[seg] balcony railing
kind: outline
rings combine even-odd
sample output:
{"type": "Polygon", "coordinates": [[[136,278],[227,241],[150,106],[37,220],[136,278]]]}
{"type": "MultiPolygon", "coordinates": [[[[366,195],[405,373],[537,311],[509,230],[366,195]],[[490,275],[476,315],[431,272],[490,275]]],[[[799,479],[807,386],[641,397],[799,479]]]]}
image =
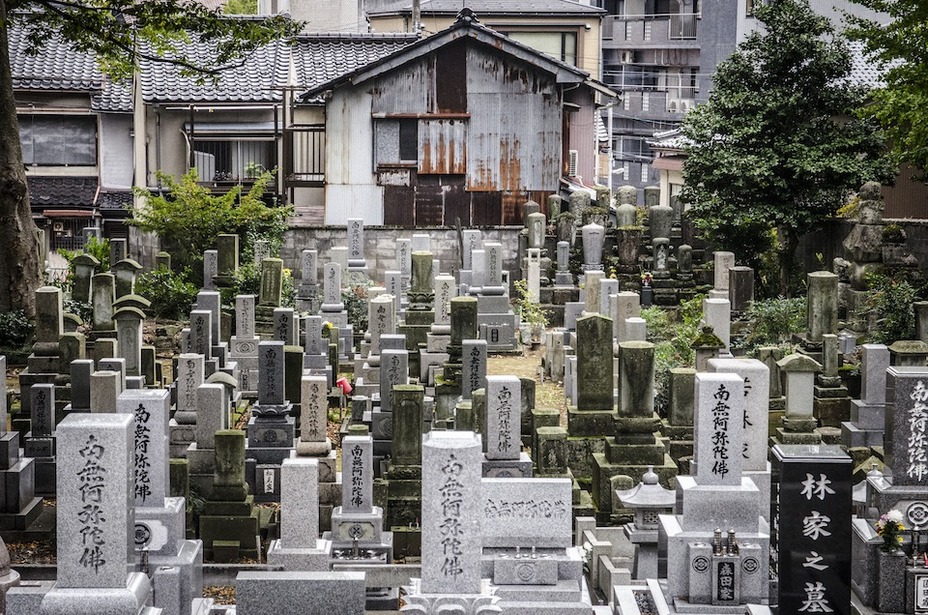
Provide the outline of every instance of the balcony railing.
{"type": "Polygon", "coordinates": [[[603,23],[603,38],[617,42],[642,43],[656,43],[697,39],[698,25],[701,13],[688,13],[615,15],[605,16],[603,23]]]}

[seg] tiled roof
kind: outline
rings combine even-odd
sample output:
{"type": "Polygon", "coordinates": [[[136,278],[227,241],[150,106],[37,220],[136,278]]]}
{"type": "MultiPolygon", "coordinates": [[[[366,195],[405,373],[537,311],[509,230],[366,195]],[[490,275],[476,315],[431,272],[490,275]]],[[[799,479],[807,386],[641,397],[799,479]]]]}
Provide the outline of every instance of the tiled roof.
{"type": "Polygon", "coordinates": [[[119,82],[105,81],[102,93],[98,94],[93,97],[91,106],[93,110],[117,113],[115,112],[131,113],[133,110],[133,94],[131,82],[119,82]]]}
{"type": "MultiPolygon", "coordinates": [[[[479,20],[483,15],[524,15],[543,14],[547,15],[556,14],[589,14],[594,15],[605,14],[606,10],[599,8],[567,0],[422,0],[420,7],[421,14],[437,13],[455,15],[465,6],[473,11],[479,20]]],[[[412,0],[401,0],[383,8],[369,11],[369,15],[389,14],[411,12],[412,0]]]]}
{"type": "Polygon", "coordinates": [[[100,70],[92,53],[78,51],[57,36],[47,40],[39,55],[32,56],[25,52],[27,46],[26,31],[22,26],[8,28],[14,90],[72,91],[85,92],[92,96],[92,109],[109,112],[132,112],[132,92],[130,83],[114,83],[100,70]]]}
{"type": "MultiPolygon", "coordinates": [[[[216,79],[207,78],[201,81],[197,77],[181,75],[183,69],[171,63],[146,60],[142,62],[141,83],[143,99],[147,102],[211,103],[235,102],[246,103],[277,102],[283,98],[280,89],[287,83],[289,50],[285,42],[276,41],[260,47],[246,57],[241,65],[228,68],[219,73],[216,79]]],[[[192,40],[189,44],[178,45],[177,57],[198,65],[209,65],[215,56],[215,48],[210,44],[192,40]]]]}
{"type": "Polygon", "coordinates": [[[366,65],[414,43],[418,39],[412,34],[311,34],[299,36],[294,43],[292,51],[296,74],[297,85],[309,89],[366,65]]]}
{"type": "Polygon", "coordinates": [[[647,144],[653,148],[659,150],[682,151],[692,142],[688,137],[684,136],[682,132],[679,128],[659,132],[655,132],[652,139],[646,140],[647,144]]]}
{"type": "Polygon", "coordinates": [[[131,190],[125,190],[106,188],[101,188],[96,201],[96,206],[101,209],[118,210],[124,210],[133,204],[133,194],[131,190]]]}
{"type": "Polygon", "coordinates": [[[852,65],[848,80],[851,85],[862,86],[871,89],[880,88],[883,84],[882,78],[888,68],[881,67],[879,62],[866,54],[864,47],[864,43],[855,41],[848,44],[850,52],[852,65]]]}
{"type": "Polygon", "coordinates": [[[29,191],[30,203],[33,207],[70,207],[74,206],[93,207],[98,187],[98,181],[96,177],[63,177],[27,176],[27,182],[29,191]]]}
{"type": "MultiPolygon", "coordinates": [[[[525,44],[508,37],[466,17],[454,22],[451,26],[429,37],[418,40],[376,60],[364,64],[352,70],[339,71],[341,74],[314,87],[307,88],[301,97],[304,102],[317,98],[322,91],[336,87],[350,80],[387,66],[387,70],[393,70],[387,64],[406,61],[428,53],[436,48],[456,40],[461,36],[470,37],[505,53],[518,54],[525,58],[531,58],[532,63],[541,70],[546,70],[557,73],[562,76],[585,80],[592,88],[595,84],[598,90],[601,84],[589,79],[588,73],[574,66],[543,53],[525,44]]],[[[602,84],[602,91],[611,95],[615,94],[602,84]]]]}
{"type": "Polygon", "coordinates": [[[96,63],[93,54],[76,50],[56,36],[48,39],[40,53],[34,56],[25,53],[28,45],[26,30],[21,27],[8,28],[10,57],[14,89],[31,90],[64,90],[94,92],[102,89],[104,78],[96,63]]]}

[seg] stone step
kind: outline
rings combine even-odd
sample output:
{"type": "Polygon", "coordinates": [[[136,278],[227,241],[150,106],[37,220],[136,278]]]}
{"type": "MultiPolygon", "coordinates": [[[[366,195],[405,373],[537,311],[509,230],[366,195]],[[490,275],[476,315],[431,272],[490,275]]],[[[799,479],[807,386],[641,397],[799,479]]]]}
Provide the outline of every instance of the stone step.
{"type": "MultiPolygon", "coordinates": [[[[527,604],[534,604],[550,602],[557,603],[559,607],[564,607],[563,603],[575,602],[582,603],[582,594],[578,581],[564,580],[559,580],[556,585],[498,585],[496,594],[504,601],[527,604]]],[[[510,614],[509,609],[503,609],[504,613],[510,614]]]]}
{"type": "Polygon", "coordinates": [[[548,613],[560,615],[590,615],[591,609],[590,605],[579,601],[574,604],[557,603],[551,604],[539,602],[526,602],[512,601],[514,602],[501,601],[498,604],[506,615],[535,615],[539,613],[548,613]]]}

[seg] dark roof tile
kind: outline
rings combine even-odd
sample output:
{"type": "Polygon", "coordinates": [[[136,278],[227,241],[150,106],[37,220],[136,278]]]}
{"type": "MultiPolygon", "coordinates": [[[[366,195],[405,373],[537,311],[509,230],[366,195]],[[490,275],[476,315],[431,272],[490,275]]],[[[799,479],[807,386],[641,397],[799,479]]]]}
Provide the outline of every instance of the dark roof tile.
{"type": "Polygon", "coordinates": [[[29,90],[55,90],[84,91],[91,93],[100,91],[103,86],[104,77],[97,65],[92,53],[75,51],[71,46],[55,35],[46,41],[40,55],[31,55],[27,53],[28,42],[26,29],[22,27],[12,27],[8,29],[10,58],[14,89],[29,90]]]}
{"type": "MultiPolygon", "coordinates": [[[[141,87],[143,99],[147,102],[211,103],[249,103],[276,102],[282,100],[281,88],[287,84],[289,49],[285,42],[276,41],[260,47],[248,55],[240,66],[230,67],[220,72],[215,79],[183,75],[180,67],[171,63],[148,60],[143,61],[141,73],[141,87]]],[[[209,66],[215,56],[215,49],[211,44],[196,41],[179,45],[175,57],[182,58],[194,64],[209,66]]]]}
{"type": "Polygon", "coordinates": [[[123,210],[132,205],[133,205],[133,194],[131,190],[105,189],[101,188],[96,201],[96,206],[101,209],[123,210]]]}
{"type": "Polygon", "coordinates": [[[308,89],[329,81],[391,54],[415,42],[418,38],[412,34],[311,34],[299,36],[293,45],[293,57],[298,85],[303,88],[308,89]]]}
{"type": "Polygon", "coordinates": [[[29,191],[30,203],[33,207],[71,207],[76,206],[93,207],[98,187],[98,179],[94,177],[67,177],[27,176],[27,182],[29,191]]]}

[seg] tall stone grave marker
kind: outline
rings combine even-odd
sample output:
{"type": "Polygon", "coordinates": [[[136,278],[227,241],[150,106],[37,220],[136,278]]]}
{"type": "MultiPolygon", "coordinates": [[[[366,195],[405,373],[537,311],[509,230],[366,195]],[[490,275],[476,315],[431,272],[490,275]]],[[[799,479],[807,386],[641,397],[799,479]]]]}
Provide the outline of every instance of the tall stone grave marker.
{"type": "Polygon", "coordinates": [[[319,538],[319,510],[318,506],[319,486],[319,471],[317,459],[299,458],[284,459],[281,466],[281,514],[280,539],[272,541],[267,554],[269,565],[283,567],[288,570],[328,570],[329,542],[319,538]]]}
{"type": "Polygon", "coordinates": [[[818,612],[851,615],[851,544],[847,537],[851,534],[851,519],[848,513],[852,503],[852,459],[837,446],[776,445],[772,451],[775,473],[771,546],[778,584],[778,603],[782,613],[818,612]]]}
{"type": "Polygon", "coordinates": [[[430,432],[423,445],[423,475],[422,548],[423,560],[434,564],[422,567],[421,594],[442,594],[456,596],[476,595],[481,592],[480,549],[481,521],[481,465],[482,451],[479,438],[472,432],[430,432]]]}
{"type": "Polygon", "coordinates": [[[360,550],[367,554],[367,561],[390,563],[392,554],[393,532],[383,532],[383,509],[373,504],[373,438],[368,435],[348,435],[342,439],[343,473],[341,506],[336,507],[332,513],[331,532],[323,536],[332,540],[332,556],[336,559],[352,559],[360,550]]]}

